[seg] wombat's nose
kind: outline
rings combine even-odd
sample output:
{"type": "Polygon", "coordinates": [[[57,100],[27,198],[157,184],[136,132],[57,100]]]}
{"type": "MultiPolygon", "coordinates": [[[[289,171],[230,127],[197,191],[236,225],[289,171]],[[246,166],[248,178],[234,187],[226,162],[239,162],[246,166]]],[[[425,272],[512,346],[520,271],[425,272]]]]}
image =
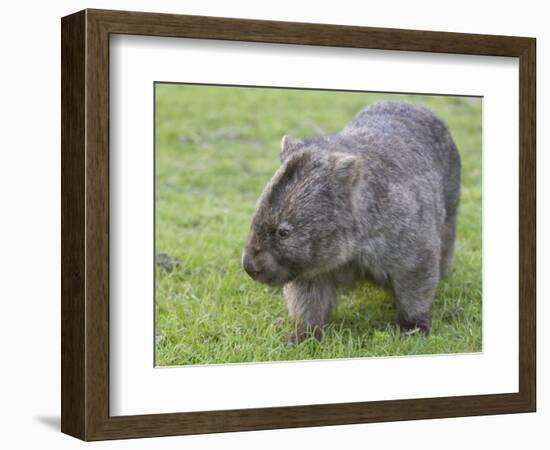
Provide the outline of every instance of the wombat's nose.
{"type": "Polygon", "coordinates": [[[253,278],[255,278],[259,272],[252,259],[248,253],[243,254],[243,267],[246,272],[253,278]]]}

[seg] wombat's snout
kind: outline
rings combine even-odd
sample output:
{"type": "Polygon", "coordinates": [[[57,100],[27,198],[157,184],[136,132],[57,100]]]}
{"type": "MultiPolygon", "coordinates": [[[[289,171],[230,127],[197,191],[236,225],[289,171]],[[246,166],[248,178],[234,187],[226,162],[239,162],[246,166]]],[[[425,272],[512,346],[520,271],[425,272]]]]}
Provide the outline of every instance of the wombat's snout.
{"type": "Polygon", "coordinates": [[[257,265],[249,254],[249,253],[245,251],[242,258],[242,264],[245,271],[254,279],[258,276],[261,271],[259,270],[257,265]]]}
{"type": "Polygon", "coordinates": [[[288,281],[290,275],[287,269],[279,265],[271,253],[264,250],[247,249],[244,250],[242,258],[242,265],[244,269],[251,278],[258,282],[274,286],[279,286],[288,281]]]}

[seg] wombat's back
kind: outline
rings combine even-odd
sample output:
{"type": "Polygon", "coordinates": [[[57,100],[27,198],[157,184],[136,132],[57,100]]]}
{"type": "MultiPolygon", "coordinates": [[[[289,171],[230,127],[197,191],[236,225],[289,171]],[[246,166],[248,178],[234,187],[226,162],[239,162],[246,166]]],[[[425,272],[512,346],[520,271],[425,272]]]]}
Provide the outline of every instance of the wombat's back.
{"type": "Polygon", "coordinates": [[[441,174],[448,175],[460,168],[460,162],[457,149],[444,122],[428,109],[417,105],[399,101],[386,100],[376,102],[366,107],[358,113],[352,121],[340,132],[340,136],[353,138],[365,152],[383,152],[385,158],[395,159],[409,167],[423,161],[434,166],[441,174]]]}
{"type": "Polygon", "coordinates": [[[445,123],[427,108],[400,101],[385,100],[376,102],[364,108],[355,117],[339,134],[342,140],[353,141],[356,153],[361,155],[374,170],[389,182],[403,183],[420,176],[427,176],[429,172],[438,179],[441,184],[439,188],[443,194],[447,215],[455,215],[459,200],[460,182],[460,155],[445,123]]]}

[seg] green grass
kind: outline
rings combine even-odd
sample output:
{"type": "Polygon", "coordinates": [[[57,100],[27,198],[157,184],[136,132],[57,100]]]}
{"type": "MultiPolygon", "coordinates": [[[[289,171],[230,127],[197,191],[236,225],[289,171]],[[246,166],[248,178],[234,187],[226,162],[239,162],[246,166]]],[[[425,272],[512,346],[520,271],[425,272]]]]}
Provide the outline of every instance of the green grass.
{"type": "Polygon", "coordinates": [[[156,365],[179,365],[446,353],[481,351],[482,342],[481,145],[481,99],[453,97],[376,94],[158,84],[156,88],[156,254],[165,253],[179,262],[170,272],[156,268],[156,365]],[[448,124],[462,157],[462,194],[458,222],[457,248],[454,272],[440,283],[434,306],[432,334],[428,337],[401,335],[394,322],[395,309],[390,291],[367,282],[342,292],[339,304],[322,340],[309,339],[298,345],[286,344],[290,326],[281,290],[254,283],[240,268],[240,257],[258,196],[278,166],[279,143],[284,134],[303,136],[340,130],[363,106],[381,98],[398,98],[424,105],[436,112],[448,124]]]}

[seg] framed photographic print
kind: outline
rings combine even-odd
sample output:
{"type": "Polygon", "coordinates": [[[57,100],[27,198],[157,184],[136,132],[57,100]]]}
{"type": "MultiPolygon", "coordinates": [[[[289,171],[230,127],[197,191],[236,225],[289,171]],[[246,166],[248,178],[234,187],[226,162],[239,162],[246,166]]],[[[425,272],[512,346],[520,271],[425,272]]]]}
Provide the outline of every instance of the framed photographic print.
{"type": "Polygon", "coordinates": [[[527,38],[85,9],[62,20],[62,431],[85,440],[93,440],[390,421],[535,411],[536,340],[535,325],[535,39],[527,38]]]}

